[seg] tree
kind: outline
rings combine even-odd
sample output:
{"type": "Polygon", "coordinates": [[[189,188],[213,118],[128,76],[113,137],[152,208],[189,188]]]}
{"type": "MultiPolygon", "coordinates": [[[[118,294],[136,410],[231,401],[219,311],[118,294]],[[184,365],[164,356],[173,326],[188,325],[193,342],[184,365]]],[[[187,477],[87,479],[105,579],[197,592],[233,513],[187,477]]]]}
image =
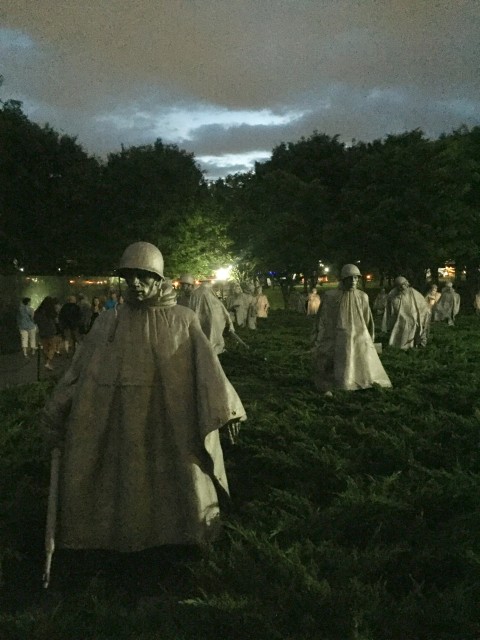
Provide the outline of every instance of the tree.
{"type": "Polygon", "coordinates": [[[167,259],[174,254],[184,224],[208,196],[207,188],[201,171],[196,164],[193,155],[173,145],[165,145],[158,139],[154,144],[123,149],[118,153],[110,154],[102,172],[102,181],[99,197],[99,208],[101,216],[92,232],[98,247],[102,247],[104,259],[99,262],[105,266],[111,263],[111,255],[120,255],[125,246],[137,240],[149,241],[160,247],[167,259]]]}
{"type": "Polygon", "coordinates": [[[92,215],[99,168],[96,160],[89,157],[73,138],[60,135],[47,125],[43,127],[29,121],[18,101],[5,101],[0,110],[0,136],[2,143],[0,150],[0,238],[3,270],[12,270],[14,262],[32,272],[54,273],[69,266],[76,269],[83,254],[85,221],[92,215]]]}
{"type": "Polygon", "coordinates": [[[437,152],[436,165],[438,194],[441,201],[440,213],[443,221],[443,235],[448,237],[449,257],[453,257],[456,267],[456,278],[460,278],[461,273],[465,268],[469,293],[471,297],[480,286],[480,127],[475,127],[470,131],[464,126],[447,136],[443,136],[436,142],[437,152]]]}
{"type": "Polygon", "coordinates": [[[299,143],[281,144],[273,150],[271,161],[256,165],[254,173],[228,177],[221,186],[217,185],[217,193],[230,221],[229,229],[235,241],[235,248],[253,272],[257,270],[277,272],[286,306],[295,281],[295,274],[304,274],[306,287],[308,279],[312,284],[317,283],[319,260],[325,257],[326,246],[324,229],[337,204],[339,193],[338,189],[343,178],[342,163],[344,149],[337,139],[315,133],[308,139],[302,139],[299,143]]]}
{"type": "Polygon", "coordinates": [[[175,246],[170,255],[167,266],[168,273],[176,277],[186,272],[192,273],[197,277],[209,277],[216,270],[229,264],[234,260],[231,251],[232,242],[227,234],[226,222],[222,218],[219,210],[211,198],[190,215],[178,229],[175,246]]]}
{"type": "Polygon", "coordinates": [[[404,274],[417,283],[424,281],[425,271],[432,261],[437,261],[444,250],[439,244],[438,227],[440,223],[437,219],[439,203],[434,163],[435,147],[420,130],[394,136],[388,136],[384,142],[379,141],[369,144],[361,144],[351,150],[351,165],[349,179],[342,190],[340,207],[330,226],[332,238],[339,249],[338,256],[344,258],[345,254],[354,255],[364,268],[377,268],[381,273],[390,276],[404,274]]]}

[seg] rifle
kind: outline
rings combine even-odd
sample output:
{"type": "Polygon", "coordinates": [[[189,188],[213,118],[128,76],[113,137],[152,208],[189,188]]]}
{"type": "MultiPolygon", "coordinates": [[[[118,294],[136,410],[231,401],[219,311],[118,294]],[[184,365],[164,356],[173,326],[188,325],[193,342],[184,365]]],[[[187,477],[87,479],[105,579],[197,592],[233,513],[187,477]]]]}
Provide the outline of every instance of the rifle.
{"type": "Polygon", "coordinates": [[[50,580],[50,574],[52,559],[55,548],[55,536],[58,502],[58,495],[59,473],[60,457],[61,453],[59,448],[53,448],[51,455],[50,484],[47,513],[45,540],[45,553],[46,551],[45,567],[43,577],[43,588],[48,588],[50,580]]]}
{"type": "Polygon", "coordinates": [[[236,332],[231,330],[229,333],[238,343],[248,350],[249,348],[249,346],[238,336],[236,332]]]}

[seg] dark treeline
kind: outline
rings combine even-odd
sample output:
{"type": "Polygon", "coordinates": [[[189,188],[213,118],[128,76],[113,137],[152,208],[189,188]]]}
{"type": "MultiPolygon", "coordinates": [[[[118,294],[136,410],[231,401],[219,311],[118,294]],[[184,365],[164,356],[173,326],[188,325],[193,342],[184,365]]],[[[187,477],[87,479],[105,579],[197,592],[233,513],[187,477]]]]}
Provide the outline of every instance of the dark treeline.
{"type": "Polygon", "coordinates": [[[315,132],[311,137],[289,144],[281,144],[273,150],[271,160],[257,165],[252,174],[232,176],[214,186],[231,218],[231,231],[239,249],[258,266],[284,272],[286,288],[294,272],[304,273],[316,282],[320,259],[338,267],[345,262],[359,261],[363,271],[377,272],[382,279],[405,275],[419,286],[424,286],[426,270],[430,269],[434,278],[447,261],[455,261],[458,277],[464,269],[472,289],[478,286],[480,253],[480,126],[468,131],[466,127],[433,141],[427,140],[421,131],[416,130],[369,143],[360,143],[348,148],[336,138],[315,132]]]}
{"type": "Polygon", "coordinates": [[[125,246],[134,240],[146,240],[159,245],[166,256],[168,268],[173,273],[185,266],[201,273],[213,262],[222,260],[227,250],[226,234],[202,173],[191,154],[158,140],[154,144],[130,148],[109,154],[105,162],[88,155],[72,136],[58,134],[48,125],[42,127],[28,120],[17,101],[6,101],[0,109],[0,264],[3,273],[10,273],[20,268],[30,273],[109,273],[125,246]]]}
{"type": "Polygon", "coordinates": [[[170,276],[187,269],[203,275],[234,257],[243,271],[273,270],[283,275],[287,295],[294,273],[304,273],[314,282],[319,274],[319,259],[337,268],[342,262],[360,261],[363,272],[372,271],[387,279],[403,273],[419,286],[424,284],[427,268],[434,275],[448,260],[456,263],[458,276],[465,269],[469,288],[478,287],[480,255],[480,127],[460,129],[433,141],[417,130],[347,147],[335,137],[315,132],[309,137],[275,147],[269,161],[257,164],[252,172],[230,176],[208,185],[192,154],[158,140],[149,145],[121,149],[103,161],[88,155],[73,137],[59,134],[46,124],[43,128],[29,121],[17,101],[6,101],[0,108],[0,251],[2,272],[7,273],[21,266],[31,272],[108,272],[125,245],[140,238],[158,244],[165,254],[170,276]]]}

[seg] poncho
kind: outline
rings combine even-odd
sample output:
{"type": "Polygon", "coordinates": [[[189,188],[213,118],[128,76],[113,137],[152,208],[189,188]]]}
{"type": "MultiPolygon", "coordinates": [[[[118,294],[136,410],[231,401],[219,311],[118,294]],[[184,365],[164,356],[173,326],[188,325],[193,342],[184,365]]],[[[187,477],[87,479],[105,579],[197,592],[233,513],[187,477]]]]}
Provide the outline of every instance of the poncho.
{"type": "Polygon", "coordinates": [[[480,292],[475,295],[473,306],[477,313],[479,313],[480,311],[480,292]]]}
{"type": "Polygon", "coordinates": [[[335,388],[350,390],[364,389],[376,384],[385,387],[392,386],[380,360],[373,342],[374,332],[373,318],[370,308],[367,294],[357,289],[346,290],[340,289],[328,291],[322,296],[322,304],[318,313],[314,339],[314,380],[318,390],[325,391],[335,388]]]}
{"type": "Polygon", "coordinates": [[[376,297],[373,304],[373,311],[374,311],[376,315],[383,315],[386,306],[388,294],[380,292],[376,297]]]}
{"type": "Polygon", "coordinates": [[[317,292],[310,292],[307,298],[307,302],[306,315],[316,315],[320,307],[321,301],[320,297],[317,292]]]}
{"type": "Polygon", "coordinates": [[[426,344],[430,313],[429,307],[421,293],[411,287],[401,292],[396,286],[389,294],[385,311],[382,322],[382,330],[390,333],[388,345],[406,350],[413,347],[426,344]]]}
{"type": "Polygon", "coordinates": [[[189,300],[189,307],[197,314],[203,331],[210,343],[215,353],[220,355],[225,349],[225,344],[223,334],[226,327],[230,327],[232,323],[230,316],[226,308],[223,304],[215,295],[209,286],[201,285],[196,290],[191,293],[189,300]]]}
{"type": "Polygon", "coordinates": [[[256,310],[256,318],[268,318],[268,312],[270,305],[267,296],[264,294],[259,294],[255,296],[256,310]]]}
{"type": "Polygon", "coordinates": [[[439,300],[441,296],[441,292],[431,290],[426,294],[425,299],[426,302],[429,307],[430,311],[432,311],[436,304],[439,300]]]}
{"type": "MultiPolygon", "coordinates": [[[[249,326],[248,320],[253,314],[251,307],[254,302],[254,295],[245,292],[241,292],[236,296],[234,300],[230,303],[235,315],[235,322],[240,327],[249,326]]],[[[256,327],[248,327],[252,329],[256,327]]],[[[256,314],[252,317],[256,317],[256,314]]]]}
{"type": "Polygon", "coordinates": [[[245,411],[237,394],[225,375],[192,310],[175,305],[174,298],[136,307],[128,304],[101,314],[75,355],[71,367],[58,384],[45,410],[45,421],[49,429],[63,437],[60,483],[58,542],[60,546],[77,549],[88,548],[135,551],[159,545],[201,543],[218,533],[219,499],[229,493],[218,429],[231,422],[245,419],[245,411]]]}
{"type": "Polygon", "coordinates": [[[177,304],[182,306],[189,307],[190,295],[191,294],[185,294],[187,293],[181,291],[181,292],[177,293],[176,300],[177,304]]]}
{"type": "Polygon", "coordinates": [[[459,294],[450,288],[444,288],[435,307],[433,319],[436,321],[442,321],[447,320],[449,325],[453,325],[455,318],[459,311],[461,299],[459,294]]]}

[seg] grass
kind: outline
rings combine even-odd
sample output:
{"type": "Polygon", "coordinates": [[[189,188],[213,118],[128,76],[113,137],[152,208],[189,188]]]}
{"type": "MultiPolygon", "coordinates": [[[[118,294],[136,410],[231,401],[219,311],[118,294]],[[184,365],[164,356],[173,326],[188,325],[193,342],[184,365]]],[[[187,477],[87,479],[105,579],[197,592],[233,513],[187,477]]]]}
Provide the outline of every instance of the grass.
{"type": "Polygon", "coordinates": [[[224,537],[213,546],[202,550],[167,549],[131,556],[56,553],[51,590],[41,592],[42,543],[49,463],[36,427],[36,415],[51,388],[40,385],[4,390],[0,395],[0,540],[2,547],[3,584],[0,635],[1,640],[114,640],[181,640],[185,639],[340,640],[472,640],[480,638],[480,541],[479,477],[480,375],[480,322],[473,316],[460,317],[455,328],[435,324],[428,348],[407,353],[385,349],[381,358],[395,388],[335,393],[331,399],[316,393],[310,381],[309,338],[312,320],[289,311],[274,310],[255,332],[238,330],[251,349],[244,351],[235,342],[222,357],[224,368],[243,400],[249,416],[237,445],[224,448],[233,503],[225,519],[224,537]]]}

